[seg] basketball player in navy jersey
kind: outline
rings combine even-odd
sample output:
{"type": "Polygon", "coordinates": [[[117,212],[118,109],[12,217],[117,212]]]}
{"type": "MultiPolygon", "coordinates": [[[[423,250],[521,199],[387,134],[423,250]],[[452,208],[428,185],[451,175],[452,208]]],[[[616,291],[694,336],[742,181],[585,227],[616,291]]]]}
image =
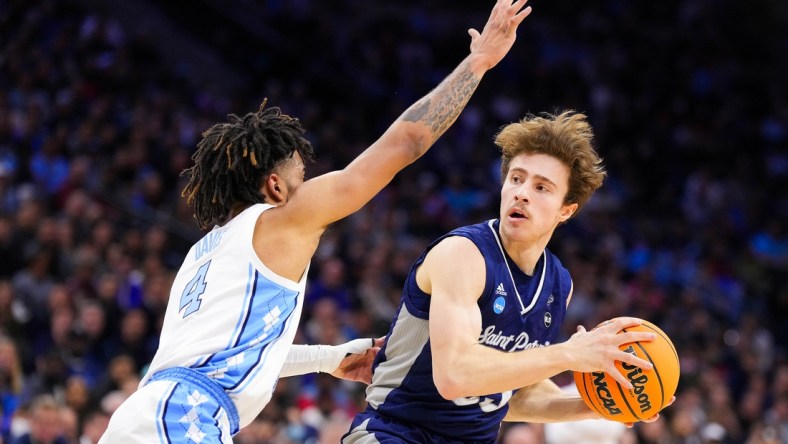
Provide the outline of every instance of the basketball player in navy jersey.
{"type": "Polygon", "coordinates": [[[634,318],[621,318],[588,332],[581,326],[567,342],[556,343],[572,293],[572,279],[557,257],[545,248],[557,226],[574,215],[602,183],[606,173],[592,144],[593,135],[584,115],[569,111],[556,115],[532,116],[503,128],[494,140],[502,150],[502,179],[500,214],[497,219],[456,229],[431,243],[413,265],[405,283],[401,303],[383,347],[375,359],[372,383],[367,389],[367,411],[357,415],[342,444],[401,443],[494,443],[502,421],[545,422],[568,421],[600,417],[586,406],[578,395],[567,395],[548,378],[564,371],[606,371],[625,387],[633,387],[614,365],[615,360],[650,369],[651,363],[619,350],[620,344],[654,339],[653,333],[616,333],[621,329],[639,324],[634,318]]]}
{"type": "Polygon", "coordinates": [[[138,390],[115,411],[101,443],[232,443],[231,436],[257,416],[270,399],[278,377],[320,371],[351,379],[363,379],[365,361],[368,374],[373,354],[364,352],[374,344],[367,338],[362,348],[352,343],[336,347],[292,346],[302,307],[309,263],[327,226],[359,209],[391,181],[395,174],[421,156],[454,121],[469,100],[484,74],[502,59],[514,43],[518,26],[530,12],[525,0],[497,0],[481,33],[471,28],[470,53],[452,73],[431,92],[406,110],[375,143],[341,171],[336,171],[305,181],[305,162],[312,158],[312,149],[298,120],[283,114],[278,108],[265,109],[215,125],[205,132],[194,156],[195,165],[186,172],[190,180],[184,192],[201,227],[212,231],[191,248],[174,281],[162,329],[159,348],[138,390]],[[344,359],[347,352],[370,360],[344,359]]]}

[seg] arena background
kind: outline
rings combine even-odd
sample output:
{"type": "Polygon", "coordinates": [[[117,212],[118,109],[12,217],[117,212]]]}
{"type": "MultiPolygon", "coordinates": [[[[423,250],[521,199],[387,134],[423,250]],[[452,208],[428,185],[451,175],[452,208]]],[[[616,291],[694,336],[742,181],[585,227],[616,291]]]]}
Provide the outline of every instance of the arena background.
{"type": "MultiPolygon", "coordinates": [[[[558,230],[550,247],[573,273],[575,291],[564,334],[618,315],[640,316],[661,326],[677,344],[683,369],[677,402],[654,424],[635,426],[623,439],[643,443],[788,443],[788,197],[788,3],[770,0],[599,1],[531,0],[534,12],[520,28],[516,44],[505,60],[486,76],[464,113],[427,156],[407,169],[365,209],[329,229],[314,260],[299,343],[329,343],[385,334],[410,263],[430,239],[455,226],[495,217],[498,206],[498,160],[492,138],[499,127],[530,113],[571,108],[588,113],[610,174],[607,182],[578,217],[558,230]]],[[[491,2],[174,0],[170,1],[3,0],[0,9],[0,442],[14,442],[19,434],[64,433],[65,442],[93,442],[112,409],[133,390],[153,353],[170,283],[189,245],[202,235],[179,194],[184,184],[178,173],[188,165],[200,132],[229,113],[255,111],[263,99],[302,119],[319,157],[309,176],[344,166],[410,104],[437,84],[468,52],[467,28],[484,26],[491,2]],[[29,409],[33,401],[58,407],[43,425],[29,409]]],[[[330,443],[364,402],[362,386],[314,375],[280,380],[275,397],[256,422],[236,437],[236,443],[330,443]]],[[[543,428],[532,426],[539,443],[543,428]]]]}

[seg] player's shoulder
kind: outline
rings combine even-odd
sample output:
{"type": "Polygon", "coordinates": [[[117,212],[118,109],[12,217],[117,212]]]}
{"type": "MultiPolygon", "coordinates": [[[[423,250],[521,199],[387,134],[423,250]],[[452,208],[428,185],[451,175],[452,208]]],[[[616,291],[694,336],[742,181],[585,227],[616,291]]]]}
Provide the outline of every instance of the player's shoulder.
{"type": "Polygon", "coordinates": [[[440,257],[444,259],[455,259],[459,260],[469,255],[473,256],[475,254],[481,256],[481,252],[475,242],[468,237],[456,235],[451,235],[442,238],[433,246],[427,254],[428,257],[440,257]]]}

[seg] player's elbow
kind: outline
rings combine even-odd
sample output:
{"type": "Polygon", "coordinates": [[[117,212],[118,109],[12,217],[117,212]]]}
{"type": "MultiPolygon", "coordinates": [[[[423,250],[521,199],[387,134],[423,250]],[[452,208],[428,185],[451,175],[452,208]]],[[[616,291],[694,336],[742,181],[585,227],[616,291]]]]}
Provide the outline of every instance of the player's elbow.
{"type": "Polygon", "coordinates": [[[432,144],[433,140],[430,134],[424,130],[424,128],[411,122],[399,122],[398,128],[402,130],[392,133],[393,146],[399,147],[398,148],[403,160],[406,164],[410,164],[422,156],[429,148],[432,144]]]}
{"type": "Polygon", "coordinates": [[[439,394],[446,400],[451,400],[456,399],[462,397],[460,393],[460,386],[454,382],[450,379],[446,378],[435,378],[435,384],[439,394]]]}
{"type": "Polygon", "coordinates": [[[433,379],[439,394],[446,400],[452,400],[470,395],[468,392],[468,385],[465,379],[459,371],[453,371],[449,368],[441,369],[437,367],[433,367],[433,379]]]}

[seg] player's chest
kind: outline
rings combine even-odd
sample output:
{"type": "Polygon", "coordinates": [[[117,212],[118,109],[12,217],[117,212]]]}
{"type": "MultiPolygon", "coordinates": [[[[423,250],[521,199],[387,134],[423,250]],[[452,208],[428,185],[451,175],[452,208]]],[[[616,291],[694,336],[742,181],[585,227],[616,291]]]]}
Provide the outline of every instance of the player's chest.
{"type": "Polygon", "coordinates": [[[501,284],[497,286],[492,294],[481,303],[479,307],[482,319],[482,327],[479,337],[479,342],[490,347],[509,352],[514,352],[536,347],[549,345],[556,336],[563,320],[564,311],[559,297],[553,293],[552,288],[542,288],[538,295],[533,288],[520,288],[519,295],[512,291],[506,289],[512,287],[501,284]],[[530,291],[525,299],[522,295],[522,291],[530,291]]]}

